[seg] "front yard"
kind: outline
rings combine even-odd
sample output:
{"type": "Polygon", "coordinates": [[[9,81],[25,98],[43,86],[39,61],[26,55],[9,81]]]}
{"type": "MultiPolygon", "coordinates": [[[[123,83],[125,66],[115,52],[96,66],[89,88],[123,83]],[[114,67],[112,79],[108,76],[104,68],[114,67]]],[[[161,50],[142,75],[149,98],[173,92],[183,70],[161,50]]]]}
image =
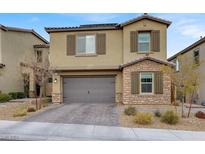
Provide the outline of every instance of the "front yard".
{"type": "MultiPolygon", "coordinates": [[[[176,111],[174,107],[175,106],[167,105],[162,106],[158,105],[131,105],[136,108],[137,112],[148,112],[152,114],[153,115],[151,124],[144,125],[135,123],[134,120],[134,116],[129,116],[124,113],[124,109],[128,107],[129,106],[120,106],[120,125],[123,127],[128,127],[147,128],[154,128],[169,129],[184,130],[201,131],[205,131],[205,119],[200,119],[196,117],[194,112],[192,112],[189,118],[181,118],[181,107],[179,106],[177,106],[177,113],[179,116],[179,122],[176,124],[174,124],[172,125],[161,122],[161,118],[154,115],[154,113],[156,110],[160,110],[161,114],[162,113],[167,110],[171,110],[176,111]]],[[[198,108],[197,110],[201,111],[199,110],[205,111],[205,109],[203,108],[198,108]]],[[[189,108],[185,108],[185,113],[187,113],[188,109],[189,108]]],[[[196,109],[194,109],[192,110],[196,112],[196,109]]]]}
{"type": "Polygon", "coordinates": [[[42,108],[39,110],[35,111],[35,103],[34,103],[31,101],[24,101],[26,102],[18,101],[20,102],[16,101],[14,102],[10,102],[0,103],[0,120],[19,120],[17,121],[23,120],[31,116],[39,113],[49,109],[50,108],[51,108],[54,106],[50,103],[44,103],[42,104],[42,108]],[[30,111],[34,110],[33,112],[29,112],[28,109],[32,109],[30,111]]]}

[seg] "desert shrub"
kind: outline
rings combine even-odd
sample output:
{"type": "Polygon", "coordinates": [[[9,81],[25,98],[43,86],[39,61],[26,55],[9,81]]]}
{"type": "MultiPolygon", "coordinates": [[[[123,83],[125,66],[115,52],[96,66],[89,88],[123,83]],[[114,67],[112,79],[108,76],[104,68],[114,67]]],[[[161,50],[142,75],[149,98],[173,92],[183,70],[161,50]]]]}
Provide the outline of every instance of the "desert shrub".
{"type": "Polygon", "coordinates": [[[17,112],[13,114],[13,117],[20,117],[28,115],[27,114],[26,110],[18,110],[20,111],[15,111],[17,112]]]}
{"type": "Polygon", "coordinates": [[[153,115],[151,113],[147,112],[139,112],[135,115],[134,120],[135,123],[144,125],[151,124],[152,123],[153,115]]]}
{"type": "Polygon", "coordinates": [[[43,107],[47,107],[49,104],[50,102],[51,104],[51,99],[50,98],[46,98],[41,101],[43,102],[41,102],[43,107]]]}
{"type": "Polygon", "coordinates": [[[160,110],[156,110],[154,113],[155,116],[157,117],[161,117],[161,113],[160,110]]]}
{"type": "Polygon", "coordinates": [[[161,118],[161,121],[168,124],[174,124],[178,123],[179,119],[179,117],[176,112],[172,111],[173,110],[169,110],[164,113],[163,114],[161,118]]]}
{"type": "Polygon", "coordinates": [[[28,107],[27,112],[35,112],[37,110],[33,107],[28,107]]]}
{"type": "Polygon", "coordinates": [[[11,100],[11,98],[8,94],[0,93],[0,103],[7,102],[11,100]]]}
{"type": "Polygon", "coordinates": [[[136,113],[136,108],[131,106],[130,106],[126,108],[125,107],[124,113],[129,116],[131,115],[135,115],[136,113]]]}
{"type": "Polygon", "coordinates": [[[180,106],[180,101],[175,101],[173,105],[176,106],[180,106]]]}
{"type": "Polygon", "coordinates": [[[24,93],[25,92],[10,92],[9,95],[10,95],[12,99],[18,99],[25,98],[26,97],[24,93]]]}
{"type": "Polygon", "coordinates": [[[205,113],[201,111],[198,111],[195,115],[196,117],[201,119],[205,119],[205,113]]]}

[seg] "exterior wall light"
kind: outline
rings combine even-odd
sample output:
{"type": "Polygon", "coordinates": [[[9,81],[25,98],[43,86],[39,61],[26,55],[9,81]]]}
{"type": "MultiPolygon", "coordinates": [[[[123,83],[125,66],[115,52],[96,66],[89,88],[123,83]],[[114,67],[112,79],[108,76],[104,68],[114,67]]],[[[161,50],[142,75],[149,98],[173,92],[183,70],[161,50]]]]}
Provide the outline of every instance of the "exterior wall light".
{"type": "Polygon", "coordinates": [[[57,78],[55,78],[54,81],[54,83],[57,83],[57,78]]]}

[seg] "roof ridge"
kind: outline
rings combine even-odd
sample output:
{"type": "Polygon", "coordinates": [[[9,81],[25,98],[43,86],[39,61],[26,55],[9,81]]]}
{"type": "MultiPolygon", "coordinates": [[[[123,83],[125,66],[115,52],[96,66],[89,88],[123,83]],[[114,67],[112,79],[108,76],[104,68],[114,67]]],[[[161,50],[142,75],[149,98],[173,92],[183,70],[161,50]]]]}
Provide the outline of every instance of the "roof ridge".
{"type": "Polygon", "coordinates": [[[49,44],[49,43],[44,37],[39,34],[33,29],[29,29],[16,27],[5,26],[0,24],[0,30],[1,28],[6,31],[10,31],[25,32],[29,32],[33,34],[44,42],[44,43],[49,44]]]}
{"type": "Polygon", "coordinates": [[[183,54],[194,48],[199,45],[203,43],[205,43],[205,37],[202,38],[197,41],[196,41],[187,47],[180,51],[175,54],[167,59],[169,61],[170,61],[177,57],[178,55],[183,54]]]}

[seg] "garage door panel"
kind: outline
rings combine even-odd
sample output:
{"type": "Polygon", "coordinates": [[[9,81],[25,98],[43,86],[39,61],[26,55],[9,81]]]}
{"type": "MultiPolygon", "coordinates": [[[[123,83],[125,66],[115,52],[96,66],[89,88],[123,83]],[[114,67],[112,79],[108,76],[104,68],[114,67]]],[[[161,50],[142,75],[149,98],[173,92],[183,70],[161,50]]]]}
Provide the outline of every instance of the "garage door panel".
{"type": "Polygon", "coordinates": [[[96,102],[94,103],[100,102],[98,103],[114,102],[115,100],[115,77],[101,77],[97,76],[99,77],[80,77],[64,78],[64,102],[69,103],[77,102],[82,103],[82,102],[87,103],[91,102],[89,103],[96,102]]]}

